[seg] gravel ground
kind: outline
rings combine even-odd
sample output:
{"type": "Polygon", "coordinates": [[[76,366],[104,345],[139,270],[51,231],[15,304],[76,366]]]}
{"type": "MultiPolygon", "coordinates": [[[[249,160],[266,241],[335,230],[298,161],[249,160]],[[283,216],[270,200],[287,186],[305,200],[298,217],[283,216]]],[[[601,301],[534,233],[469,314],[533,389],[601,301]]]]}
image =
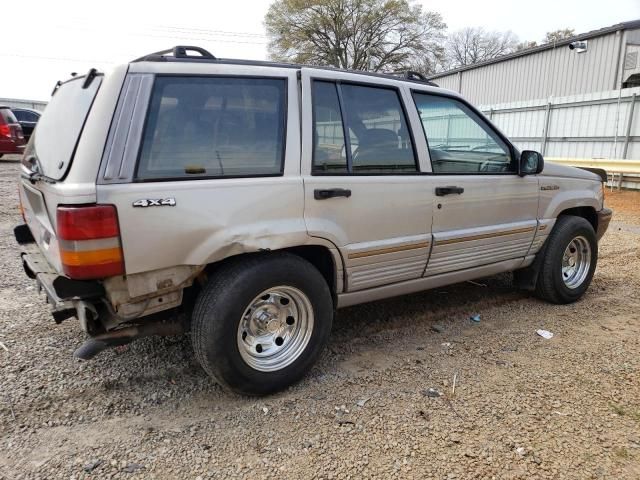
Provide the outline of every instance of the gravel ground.
{"type": "Polygon", "coordinates": [[[7,349],[0,348],[0,478],[381,478],[496,479],[565,478],[640,479],[640,236],[640,192],[612,193],[609,203],[622,211],[601,244],[600,263],[593,283],[584,300],[569,306],[551,306],[511,287],[511,276],[505,275],[339,311],[328,350],[305,380],[282,393],[258,400],[225,393],[195,363],[188,338],[145,339],[82,364],[71,357],[84,338],[75,320],[55,326],[46,306],[22,271],[10,229],[19,222],[15,183],[17,164],[0,161],[0,268],[0,341],[7,349]],[[556,334],[548,341],[534,333],[540,327],[556,334]],[[481,314],[480,323],[468,320],[472,314],[481,314]]]}

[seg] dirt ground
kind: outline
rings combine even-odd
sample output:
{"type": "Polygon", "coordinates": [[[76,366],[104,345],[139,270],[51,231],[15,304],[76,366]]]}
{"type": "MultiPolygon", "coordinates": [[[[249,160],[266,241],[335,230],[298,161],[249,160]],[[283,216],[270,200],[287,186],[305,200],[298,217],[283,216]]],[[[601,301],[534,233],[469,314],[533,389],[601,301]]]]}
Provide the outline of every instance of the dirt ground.
{"type": "Polygon", "coordinates": [[[55,326],[44,303],[22,271],[11,229],[20,220],[16,202],[17,164],[0,161],[0,269],[0,417],[0,479],[35,478],[285,478],[584,479],[640,479],[640,192],[608,192],[607,203],[616,210],[613,224],[601,244],[598,268],[589,293],[578,303],[565,306],[549,305],[513,288],[509,274],[342,310],[338,314],[328,350],[310,374],[300,383],[280,394],[260,399],[245,398],[223,392],[195,362],[188,337],[143,340],[123,349],[107,352],[90,362],[75,361],[71,353],[84,339],[76,320],[55,326]],[[548,341],[534,333],[541,328],[556,334],[548,341]],[[436,389],[442,396],[430,396],[429,389],[436,389]],[[468,318],[480,313],[480,323],[468,318]]]}

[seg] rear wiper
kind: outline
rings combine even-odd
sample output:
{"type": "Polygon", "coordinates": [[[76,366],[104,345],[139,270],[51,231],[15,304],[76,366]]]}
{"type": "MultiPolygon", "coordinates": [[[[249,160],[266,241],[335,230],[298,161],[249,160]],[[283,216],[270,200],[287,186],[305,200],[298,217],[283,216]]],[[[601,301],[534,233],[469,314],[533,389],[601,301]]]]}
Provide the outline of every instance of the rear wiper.
{"type": "Polygon", "coordinates": [[[21,177],[29,181],[33,184],[39,181],[44,181],[42,182],[53,184],[57,183],[57,181],[45,175],[38,172],[31,172],[27,174],[25,173],[21,173],[21,177]]]}
{"type": "Polygon", "coordinates": [[[41,173],[42,169],[38,158],[34,155],[29,155],[31,156],[26,157],[23,163],[30,170],[28,174],[26,173],[21,173],[21,177],[29,181],[34,185],[37,181],[41,181],[52,184],[57,182],[56,180],[45,175],[41,173]]]}

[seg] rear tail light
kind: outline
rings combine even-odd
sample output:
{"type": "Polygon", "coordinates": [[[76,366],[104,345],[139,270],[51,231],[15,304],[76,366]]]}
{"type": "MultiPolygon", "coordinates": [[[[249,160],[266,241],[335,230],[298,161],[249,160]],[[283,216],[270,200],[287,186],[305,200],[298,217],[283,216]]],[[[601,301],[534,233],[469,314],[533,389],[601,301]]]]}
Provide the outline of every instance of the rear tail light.
{"type": "Polygon", "coordinates": [[[57,231],[60,248],[60,254],[65,274],[74,279],[95,279],[124,274],[124,263],[116,208],[112,205],[95,205],[78,207],[64,206],[59,206],[57,210],[57,231]]]}
{"type": "Polygon", "coordinates": [[[8,124],[0,124],[0,136],[3,136],[11,138],[11,130],[8,124]]]}

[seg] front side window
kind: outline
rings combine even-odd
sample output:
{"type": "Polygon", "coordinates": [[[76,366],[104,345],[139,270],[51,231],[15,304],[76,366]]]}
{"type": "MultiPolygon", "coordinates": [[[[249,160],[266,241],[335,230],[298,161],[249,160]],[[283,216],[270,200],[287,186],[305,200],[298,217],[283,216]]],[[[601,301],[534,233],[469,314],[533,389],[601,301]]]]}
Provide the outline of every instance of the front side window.
{"type": "Polygon", "coordinates": [[[156,78],[151,99],[140,155],[137,173],[137,179],[147,180],[173,178],[192,178],[279,175],[283,170],[285,137],[286,89],[286,79],[214,77],[167,77],[156,78]]]}
{"type": "Polygon", "coordinates": [[[506,143],[474,112],[463,103],[452,98],[419,93],[414,93],[414,98],[428,143],[433,172],[443,174],[504,173],[517,171],[506,143]]]}
{"type": "Polygon", "coordinates": [[[356,85],[346,83],[336,84],[328,82],[315,81],[313,89],[314,135],[314,150],[313,169],[314,173],[346,173],[381,174],[410,173],[418,171],[412,141],[398,92],[394,89],[356,85]]]}

